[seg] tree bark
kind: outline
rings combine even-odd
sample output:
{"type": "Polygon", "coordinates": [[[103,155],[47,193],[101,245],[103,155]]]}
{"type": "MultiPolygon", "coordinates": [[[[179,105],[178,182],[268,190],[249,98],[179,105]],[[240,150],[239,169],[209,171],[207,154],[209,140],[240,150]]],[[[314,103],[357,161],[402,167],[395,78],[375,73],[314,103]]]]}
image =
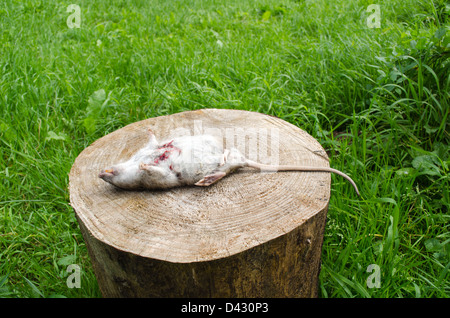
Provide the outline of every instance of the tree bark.
{"type": "Polygon", "coordinates": [[[210,187],[183,187],[162,191],[127,191],[118,189],[98,178],[98,172],[109,165],[126,160],[147,142],[146,129],[151,128],[160,142],[180,135],[208,133],[222,139],[226,148],[234,146],[250,159],[267,164],[292,164],[328,167],[328,157],[318,142],[304,131],[278,118],[253,112],[234,110],[204,109],[148,119],[127,126],[101,138],[85,149],[76,159],[69,176],[70,199],[78,220],[102,294],[106,297],[317,297],[323,235],[330,193],[330,174],[321,172],[289,172],[263,173],[247,168],[226,177],[210,187]]]}

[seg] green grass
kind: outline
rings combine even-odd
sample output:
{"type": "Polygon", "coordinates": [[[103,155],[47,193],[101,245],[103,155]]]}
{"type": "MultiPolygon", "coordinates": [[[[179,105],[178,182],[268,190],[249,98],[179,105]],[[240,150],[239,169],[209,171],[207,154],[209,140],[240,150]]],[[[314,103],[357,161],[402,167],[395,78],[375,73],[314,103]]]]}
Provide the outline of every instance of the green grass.
{"type": "Polygon", "coordinates": [[[381,28],[368,29],[366,8],[374,1],[309,0],[157,1],[122,0],[70,1],[5,0],[0,3],[0,179],[0,297],[100,297],[99,291],[79,228],[69,203],[68,173],[77,155],[93,141],[127,124],[146,118],[199,108],[230,108],[257,111],[277,116],[298,126],[314,136],[329,153],[331,166],[352,175],[363,196],[357,199],[350,185],[333,176],[331,197],[323,246],[320,297],[446,297],[450,296],[449,166],[450,34],[449,20],[450,8],[444,1],[392,0],[380,2],[381,28]],[[73,263],[81,267],[81,288],[68,289],[66,266],[73,263]],[[81,7],[81,28],[67,28],[67,6],[74,2],[81,7]],[[366,270],[372,263],[380,267],[380,288],[368,288],[366,281],[371,273],[366,270]]]}

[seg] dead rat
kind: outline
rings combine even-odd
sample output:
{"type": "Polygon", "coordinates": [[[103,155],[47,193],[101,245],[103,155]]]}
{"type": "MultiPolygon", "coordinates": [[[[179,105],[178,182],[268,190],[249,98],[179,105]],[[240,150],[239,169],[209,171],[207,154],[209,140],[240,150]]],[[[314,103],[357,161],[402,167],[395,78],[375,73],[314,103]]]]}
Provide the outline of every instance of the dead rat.
{"type": "Polygon", "coordinates": [[[246,159],[237,149],[233,148],[224,150],[221,144],[212,135],[199,135],[179,137],[163,143],[159,144],[153,132],[149,129],[149,142],[126,162],[120,163],[102,171],[99,175],[103,180],[123,189],[166,189],[186,185],[209,186],[240,168],[249,167],[264,171],[315,171],[336,173],[348,180],[359,194],[356,184],[350,177],[338,170],[326,167],[314,167],[290,165],[265,165],[246,159]]]}

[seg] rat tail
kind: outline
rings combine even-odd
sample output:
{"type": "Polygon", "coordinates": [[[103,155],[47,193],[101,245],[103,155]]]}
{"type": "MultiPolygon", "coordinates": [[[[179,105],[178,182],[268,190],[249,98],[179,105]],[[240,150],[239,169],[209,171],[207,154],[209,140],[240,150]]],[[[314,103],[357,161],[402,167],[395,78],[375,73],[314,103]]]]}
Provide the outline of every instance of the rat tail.
{"type": "Polygon", "coordinates": [[[355,190],[358,196],[361,196],[355,183],[349,176],[342,172],[338,170],[328,167],[310,167],[306,166],[284,165],[269,165],[261,164],[257,162],[249,160],[246,160],[246,166],[257,169],[263,171],[269,172],[286,171],[307,171],[311,172],[313,171],[324,172],[328,172],[337,174],[343,177],[351,183],[355,190]]]}

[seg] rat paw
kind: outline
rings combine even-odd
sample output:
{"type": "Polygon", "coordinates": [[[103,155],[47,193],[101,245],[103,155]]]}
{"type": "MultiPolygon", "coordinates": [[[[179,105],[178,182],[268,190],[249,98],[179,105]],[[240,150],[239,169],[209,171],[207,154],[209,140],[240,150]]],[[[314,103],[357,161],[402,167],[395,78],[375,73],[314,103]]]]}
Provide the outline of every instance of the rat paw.
{"type": "Polygon", "coordinates": [[[150,145],[152,149],[153,148],[157,145],[158,142],[154,133],[152,129],[148,127],[147,132],[149,139],[149,147],[150,145]]]}
{"type": "Polygon", "coordinates": [[[224,166],[227,160],[228,156],[230,152],[228,149],[225,149],[222,157],[221,158],[219,165],[220,166],[224,166]]]}
{"type": "Polygon", "coordinates": [[[227,174],[224,172],[215,172],[214,174],[208,175],[204,177],[196,183],[194,184],[197,186],[208,186],[214,183],[223,178],[227,174]]]}
{"type": "Polygon", "coordinates": [[[152,166],[150,164],[140,163],[139,165],[139,169],[142,170],[149,170],[152,166]]]}

